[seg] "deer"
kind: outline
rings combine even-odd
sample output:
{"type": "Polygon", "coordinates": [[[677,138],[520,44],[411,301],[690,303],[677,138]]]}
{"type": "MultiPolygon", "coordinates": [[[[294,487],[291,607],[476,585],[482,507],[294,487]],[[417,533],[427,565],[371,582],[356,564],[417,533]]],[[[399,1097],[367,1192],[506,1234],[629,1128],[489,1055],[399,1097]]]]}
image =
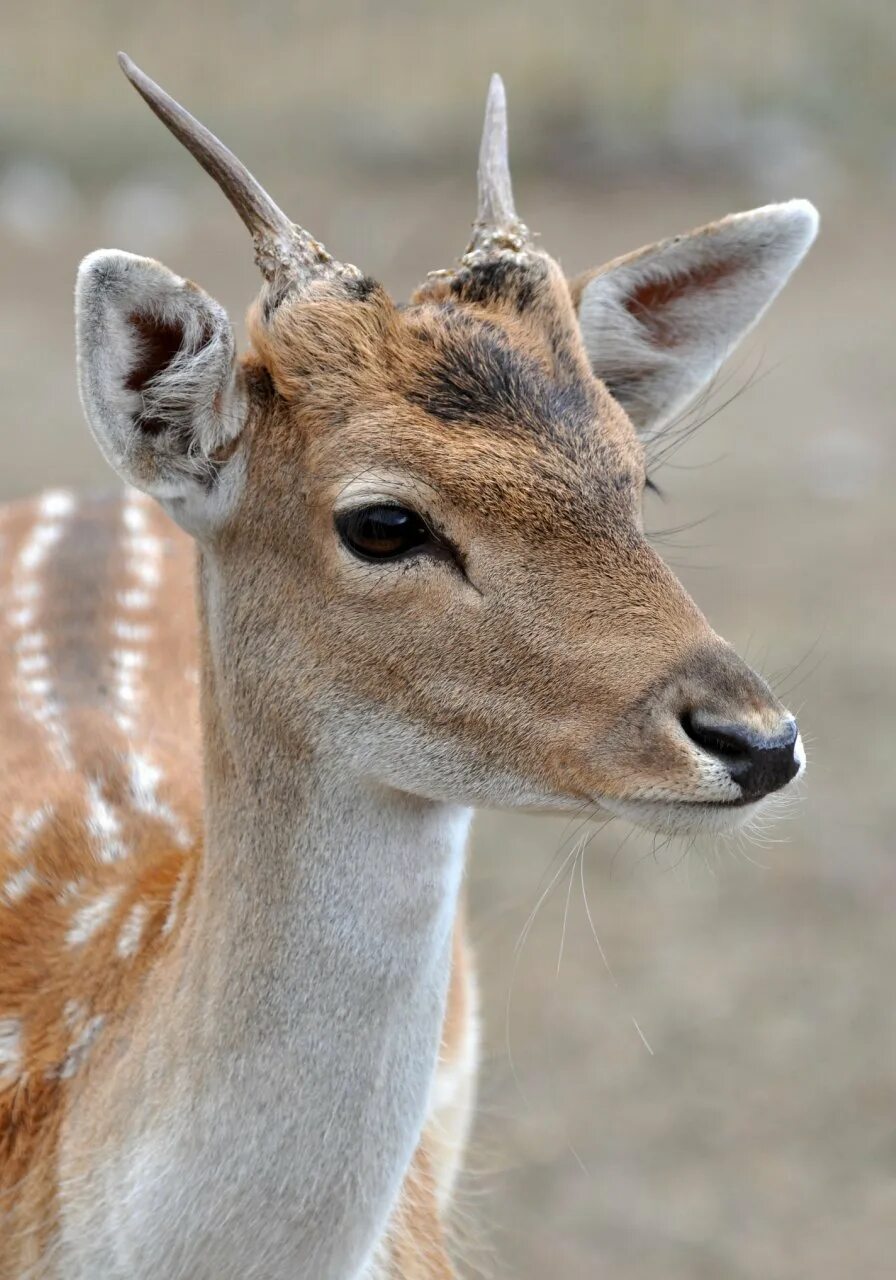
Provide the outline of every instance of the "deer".
{"type": "Polygon", "coordinates": [[[0,521],[0,1277],[381,1280],[453,1278],[449,1216],[474,1109],[478,1030],[476,986],[461,900],[467,841],[475,808],[609,814],[662,833],[729,832],[751,820],[806,767],[797,724],[760,677],[714,631],[644,534],[645,449],[695,400],[780,291],[815,239],[819,215],[801,199],[731,215],[569,279],[517,216],[509,173],[505,89],[496,76],[488,92],[472,238],[456,266],[431,272],[405,306],[292,222],[226,146],[122,54],[124,75],[221,189],[250,233],[261,281],[241,356],[226,311],[200,287],[149,258],[100,249],[81,263],[76,288],[77,357],[82,408],[97,445],[126,488],[91,499],[61,489],[3,507],[0,521]]]}

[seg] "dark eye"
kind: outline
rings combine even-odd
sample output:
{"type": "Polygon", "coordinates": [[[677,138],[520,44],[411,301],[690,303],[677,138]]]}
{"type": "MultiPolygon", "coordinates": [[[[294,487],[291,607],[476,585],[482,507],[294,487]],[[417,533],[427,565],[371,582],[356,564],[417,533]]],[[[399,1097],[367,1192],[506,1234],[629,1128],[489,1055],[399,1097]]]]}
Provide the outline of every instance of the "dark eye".
{"type": "Polygon", "coordinates": [[[336,528],[344,544],[356,555],[366,560],[385,560],[398,558],[432,541],[432,535],[422,519],[413,511],[397,505],[383,504],[357,508],[338,514],[335,518],[336,528]]]}

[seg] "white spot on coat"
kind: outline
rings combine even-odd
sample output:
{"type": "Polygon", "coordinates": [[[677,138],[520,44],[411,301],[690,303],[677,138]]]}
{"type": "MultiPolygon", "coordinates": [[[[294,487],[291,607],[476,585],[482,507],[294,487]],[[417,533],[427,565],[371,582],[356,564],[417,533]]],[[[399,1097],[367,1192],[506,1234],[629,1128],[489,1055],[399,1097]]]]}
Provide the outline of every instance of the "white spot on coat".
{"type": "MultiPolygon", "coordinates": [[[[131,571],[137,580],[147,587],[157,587],[161,579],[161,573],[158,565],[150,561],[135,561],[131,567],[131,571]]],[[[157,549],[159,545],[157,541],[153,540],[157,549]]],[[[144,543],[149,540],[146,539],[139,540],[144,543]]]]}
{"type": "Polygon", "coordinates": [[[60,518],[71,515],[75,509],[76,504],[74,496],[71,492],[63,490],[49,491],[42,496],[40,503],[41,514],[47,518],[60,518]]]}
{"type": "Polygon", "coordinates": [[[22,900],[38,883],[38,879],[32,867],[24,867],[8,878],[3,889],[3,895],[8,903],[14,904],[22,900]]]}
{"type": "Polygon", "coordinates": [[[88,1016],[89,1010],[87,1003],[85,1001],[76,999],[69,999],[66,1003],[63,1009],[63,1017],[69,1030],[74,1030],[85,1022],[88,1016]]]}
{"type": "Polygon", "coordinates": [[[115,664],[123,670],[127,671],[131,671],[140,669],[146,665],[146,655],[140,651],[134,650],[118,649],[113,652],[112,659],[115,664]]]}
{"type": "Polygon", "coordinates": [[[166,936],[171,934],[176,924],[187,883],[187,872],[183,871],[178,878],[170,902],[169,909],[161,930],[162,934],[166,936]]]}
{"type": "Polygon", "coordinates": [[[88,806],[86,822],[88,832],[100,861],[107,864],[118,861],[128,854],[121,837],[121,824],[117,814],[103,796],[99,785],[94,779],[88,783],[88,806]]]}
{"type": "Polygon", "coordinates": [[[111,626],[114,634],[119,640],[135,643],[145,643],[152,637],[152,629],[149,625],[141,623],[135,623],[120,619],[116,619],[111,626]]]}
{"type": "Polygon", "coordinates": [[[73,915],[66,937],[69,946],[77,946],[82,944],[95,934],[108,920],[120,897],[121,889],[112,889],[77,910],[73,915]]]}
{"type": "Polygon", "coordinates": [[[19,856],[27,852],[52,816],[53,810],[50,805],[44,805],[32,811],[26,812],[19,810],[14,813],[9,840],[10,851],[19,856]]]}
{"type": "Polygon", "coordinates": [[[152,597],[150,593],[146,591],[133,588],[118,593],[118,599],[124,608],[131,610],[140,610],[149,607],[152,601],[152,597]]]}
{"type": "Polygon", "coordinates": [[[118,937],[116,949],[121,958],[128,958],[134,955],[138,949],[148,915],[148,909],[146,903],[137,903],[132,907],[125,920],[118,937]]]}
{"type": "Polygon", "coordinates": [[[24,606],[9,613],[8,618],[9,623],[15,628],[23,630],[33,625],[37,614],[32,606],[24,606]]]}
{"type": "Polygon", "coordinates": [[[138,491],[128,488],[125,493],[125,498],[122,518],[128,532],[135,534],[141,533],[145,530],[147,523],[146,507],[138,491]]]}
{"type": "Polygon", "coordinates": [[[37,673],[46,671],[49,666],[49,656],[44,652],[35,651],[35,652],[24,655],[19,659],[18,666],[19,671],[30,676],[37,673]]]}
{"type": "Polygon", "coordinates": [[[158,786],[162,779],[162,770],[143,754],[131,751],[128,756],[129,785],[131,798],[138,813],[155,819],[167,826],[177,844],[184,849],[191,847],[192,840],[188,830],[172,809],[158,794],[158,786]]]}
{"type": "Polygon", "coordinates": [[[47,646],[47,636],[41,631],[26,631],[18,637],[13,646],[14,653],[19,654],[32,653],[36,651],[44,651],[47,646]]]}
{"type": "Polygon", "coordinates": [[[18,1018],[6,1017],[0,1019],[0,1079],[14,1078],[20,1073],[22,1066],[21,1023],[18,1018]]]}
{"type": "Polygon", "coordinates": [[[89,1019],[70,1046],[58,1072],[59,1077],[63,1079],[70,1079],[83,1064],[87,1057],[90,1050],[105,1022],[104,1015],[98,1015],[89,1019]]]}

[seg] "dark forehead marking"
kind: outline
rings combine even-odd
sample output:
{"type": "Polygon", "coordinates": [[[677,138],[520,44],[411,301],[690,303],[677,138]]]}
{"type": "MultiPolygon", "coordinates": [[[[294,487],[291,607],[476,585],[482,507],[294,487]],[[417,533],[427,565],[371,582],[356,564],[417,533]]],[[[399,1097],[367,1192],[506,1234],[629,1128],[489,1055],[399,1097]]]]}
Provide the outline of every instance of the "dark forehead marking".
{"type": "Polygon", "coordinates": [[[594,429],[596,406],[594,387],[582,377],[548,372],[540,362],[511,344],[505,332],[497,325],[452,314],[446,309],[440,332],[420,332],[428,354],[406,395],[410,403],[449,424],[469,423],[504,434],[523,434],[577,455],[581,451],[582,441],[594,429]]]}
{"type": "Polygon", "coordinates": [[[457,301],[480,305],[500,304],[513,306],[518,312],[524,312],[536,304],[543,281],[543,271],[534,270],[532,265],[520,262],[506,254],[476,265],[459,269],[451,283],[451,294],[457,301]]]}
{"type": "Polygon", "coordinates": [[[345,281],[343,285],[345,292],[350,299],[357,301],[367,301],[374,295],[382,292],[382,286],[373,278],[369,276],[363,276],[358,278],[345,281]]]}

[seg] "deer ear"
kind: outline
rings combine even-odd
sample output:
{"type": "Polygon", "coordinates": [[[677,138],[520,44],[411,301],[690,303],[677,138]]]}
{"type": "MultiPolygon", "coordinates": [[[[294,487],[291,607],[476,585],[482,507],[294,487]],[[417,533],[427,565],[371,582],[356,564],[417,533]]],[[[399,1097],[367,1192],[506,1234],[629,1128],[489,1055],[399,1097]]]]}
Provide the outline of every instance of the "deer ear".
{"type": "Polygon", "coordinates": [[[651,436],[681,411],[714,376],[722,363],[769,306],[806,253],[817,233],[818,214],[808,201],[796,200],[730,216],[688,234],[651,245],[572,281],[571,287],[587,352],[594,371],[623,406],[640,432],[651,436]]]}
{"type": "Polygon", "coordinates": [[[76,329],[80,393],[87,421],[106,459],[124,480],[160,500],[177,520],[195,532],[195,525],[219,518],[238,485],[240,469],[233,448],[245,420],[246,400],[236,365],[233,331],[225,310],[202,290],[154,261],[117,251],[96,251],[81,263],[76,286],[76,329]]]}

